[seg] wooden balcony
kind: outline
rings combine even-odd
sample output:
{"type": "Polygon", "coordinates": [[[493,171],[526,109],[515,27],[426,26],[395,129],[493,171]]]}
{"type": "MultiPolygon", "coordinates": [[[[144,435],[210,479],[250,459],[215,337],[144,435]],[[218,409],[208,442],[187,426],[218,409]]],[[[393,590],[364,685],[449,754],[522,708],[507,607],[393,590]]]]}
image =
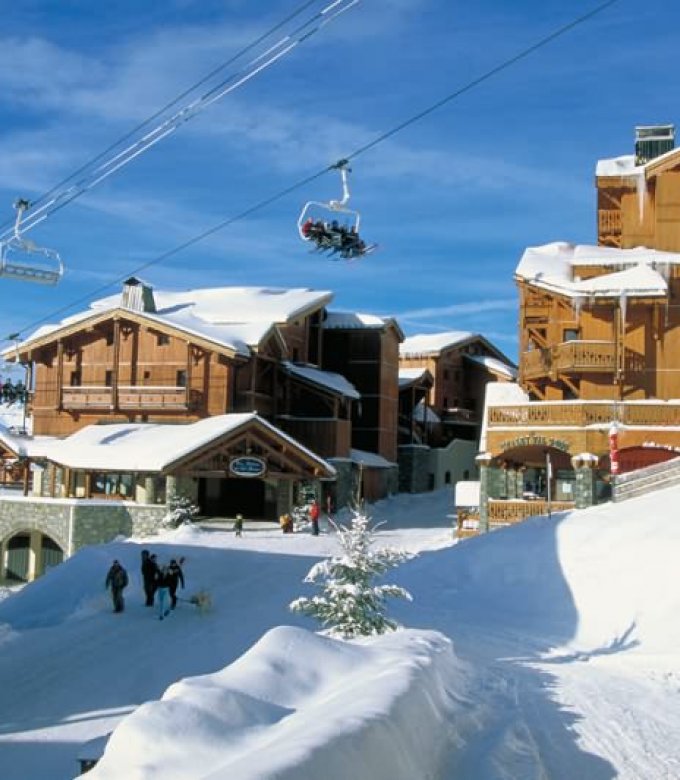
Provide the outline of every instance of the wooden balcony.
{"type": "MultiPolygon", "coordinates": [[[[196,391],[191,391],[190,403],[187,402],[187,388],[183,387],[139,386],[119,386],[117,394],[117,404],[115,408],[122,410],[186,410],[198,402],[196,391]]],[[[114,409],[114,397],[113,388],[102,386],[77,386],[62,389],[61,407],[66,410],[81,410],[114,409]]]]}
{"type": "Polygon", "coordinates": [[[535,349],[522,354],[522,364],[523,374],[526,379],[535,379],[557,373],[614,373],[616,366],[615,346],[613,342],[573,340],[543,349],[535,349]]]}
{"type": "Polygon", "coordinates": [[[542,428],[547,427],[583,427],[593,425],[610,425],[613,420],[629,426],[650,426],[655,427],[680,426],[680,403],[657,401],[622,402],[612,401],[566,401],[562,402],[527,402],[526,404],[489,408],[488,425],[489,429],[495,428],[518,427],[542,428]]]}

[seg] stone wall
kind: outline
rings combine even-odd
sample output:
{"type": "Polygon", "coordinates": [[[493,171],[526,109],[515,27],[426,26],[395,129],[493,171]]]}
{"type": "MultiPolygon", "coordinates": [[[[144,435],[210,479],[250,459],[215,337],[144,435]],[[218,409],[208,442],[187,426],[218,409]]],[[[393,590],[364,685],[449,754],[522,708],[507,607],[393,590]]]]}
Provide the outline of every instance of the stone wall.
{"type": "Polygon", "coordinates": [[[20,532],[29,531],[38,531],[48,536],[58,544],[67,556],[85,545],[104,543],[113,540],[116,536],[148,535],[157,531],[167,510],[162,505],[138,505],[126,502],[12,497],[3,496],[0,500],[0,541],[4,541],[20,532]]]}
{"type": "Polygon", "coordinates": [[[398,482],[398,488],[400,492],[416,493],[431,490],[430,477],[430,448],[424,445],[404,445],[399,447],[398,458],[399,471],[398,482]]]}

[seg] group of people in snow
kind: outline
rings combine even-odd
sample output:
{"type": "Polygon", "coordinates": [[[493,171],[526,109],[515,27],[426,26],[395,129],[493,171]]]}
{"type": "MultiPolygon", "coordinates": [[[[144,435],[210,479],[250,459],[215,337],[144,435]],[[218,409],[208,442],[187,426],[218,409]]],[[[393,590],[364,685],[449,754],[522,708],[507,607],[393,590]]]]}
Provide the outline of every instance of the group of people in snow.
{"type": "MultiPolygon", "coordinates": [[[[311,534],[315,536],[319,536],[319,530],[320,508],[318,502],[314,498],[307,508],[305,514],[310,524],[311,534]]],[[[286,512],[280,516],[279,521],[282,532],[286,534],[294,532],[294,522],[292,514],[286,512]]],[[[299,521],[301,516],[297,515],[299,521]]]]}
{"type": "Polygon", "coordinates": [[[12,404],[16,403],[23,404],[26,400],[26,388],[20,379],[15,385],[9,378],[2,382],[0,380],[0,402],[11,406],[12,404]]]}
{"type": "Polygon", "coordinates": [[[311,240],[316,244],[316,248],[322,251],[329,251],[333,254],[338,252],[344,259],[353,259],[361,256],[367,252],[367,245],[360,237],[355,226],[348,227],[340,224],[335,219],[330,223],[310,218],[303,223],[301,231],[306,240],[311,240]]]}
{"type": "MultiPolygon", "coordinates": [[[[177,592],[179,587],[185,588],[184,575],[181,566],[183,560],[172,559],[168,565],[159,565],[156,555],[151,553],[147,550],[141,550],[141,570],[146,606],[153,607],[157,596],[159,617],[162,621],[168,615],[170,611],[175,609],[178,601],[177,592]]],[[[118,560],[114,560],[107,574],[105,587],[111,591],[114,612],[118,613],[124,611],[124,601],[123,592],[129,583],[128,574],[118,560]]]]}

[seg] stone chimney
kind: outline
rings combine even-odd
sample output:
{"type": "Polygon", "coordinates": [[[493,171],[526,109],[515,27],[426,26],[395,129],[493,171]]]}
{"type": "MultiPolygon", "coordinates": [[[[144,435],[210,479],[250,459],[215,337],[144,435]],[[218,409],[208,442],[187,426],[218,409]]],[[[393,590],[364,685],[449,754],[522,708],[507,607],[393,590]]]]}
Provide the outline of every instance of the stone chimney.
{"type": "Polygon", "coordinates": [[[134,277],[131,277],[123,283],[123,289],[121,297],[121,306],[134,311],[147,312],[151,313],[156,312],[155,299],[154,301],[153,290],[151,286],[134,277]]]}
{"type": "Polygon", "coordinates": [[[656,126],[636,126],[635,130],[636,134],[635,149],[635,165],[642,165],[674,148],[674,142],[675,130],[674,125],[658,125],[656,126]]]}

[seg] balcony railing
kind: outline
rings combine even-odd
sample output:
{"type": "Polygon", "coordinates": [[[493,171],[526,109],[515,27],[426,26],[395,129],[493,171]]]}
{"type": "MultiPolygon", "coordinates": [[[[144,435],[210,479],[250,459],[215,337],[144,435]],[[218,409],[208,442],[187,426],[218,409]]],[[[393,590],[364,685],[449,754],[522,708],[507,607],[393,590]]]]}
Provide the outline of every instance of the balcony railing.
{"type": "Polygon", "coordinates": [[[615,420],[625,425],[638,426],[680,426],[680,403],[675,403],[660,401],[623,402],[613,401],[567,401],[563,402],[527,402],[526,404],[489,408],[488,421],[489,428],[510,427],[543,427],[609,425],[615,420]]]}
{"type": "MultiPolygon", "coordinates": [[[[577,373],[615,372],[616,364],[615,346],[613,342],[572,340],[542,349],[535,349],[522,354],[522,364],[525,378],[530,379],[548,375],[552,372],[577,373]]],[[[633,361],[632,353],[627,361],[633,361]]]]}
{"type": "Polygon", "coordinates": [[[550,508],[550,513],[573,510],[575,506],[574,502],[556,501],[548,502],[544,500],[525,501],[511,500],[497,500],[489,499],[488,509],[489,525],[490,529],[519,522],[533,516],[547,515],[550,508]]]}
{"type": "MultiPolygon", "coordinates": [[[[196,391],[191,391],[190,398],[190,403],[187,403],[187,391],[186,387],[164,386],[119,386],[117,390],[117,408],[121,410],[165,410],[170,409],[185,410],[197,403],[198,399],[196,391]]],[[[113,388],[104,386],[76,386],[62,389],[62,407],[67,410],[114,409],[114,397],[113,388]]]]}

